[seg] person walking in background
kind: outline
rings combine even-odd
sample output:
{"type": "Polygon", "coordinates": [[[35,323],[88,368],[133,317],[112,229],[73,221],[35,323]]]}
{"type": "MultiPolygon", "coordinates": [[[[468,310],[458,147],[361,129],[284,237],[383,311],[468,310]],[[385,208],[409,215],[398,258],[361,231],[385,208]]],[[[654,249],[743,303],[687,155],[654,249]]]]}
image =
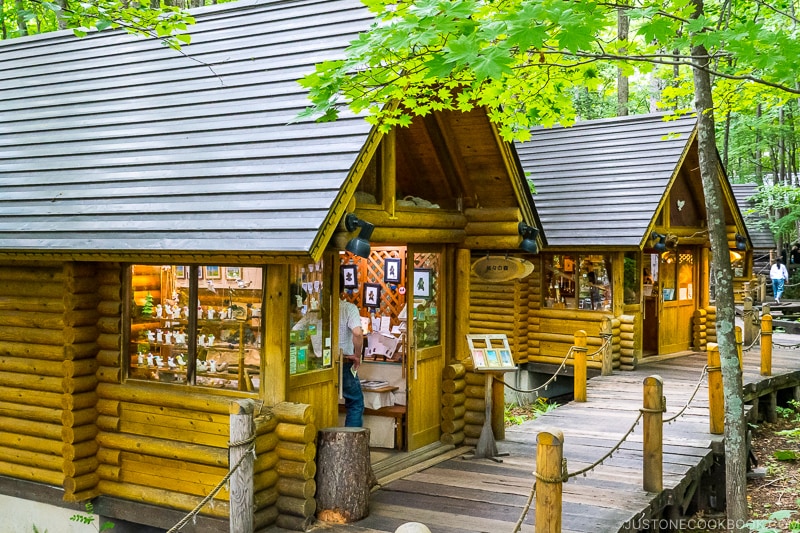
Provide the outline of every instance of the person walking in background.
{"type": "MultiPolygon", "coordinates": [[[[360,314],[357,306],[343,299],[340,299],[339,312],[339,349],[343,357],[342,382],[342,394],[344,398],[346,411],[345,426],[350,427],[363,427],[364,398],[357,372],[360,365],[363,348],[363,334],[360,314]]],[[[340,287],[344,286],[340,278],[340,287]]]]}
{"type": "Polygon", "coordinates": [[[774,297],[777,304],[780,304],[780,299],[784,291],[784,285],[789,279],[788,271],[778,256],[774,262],[770,270],[770,276],[772,283],[774,297]]]}

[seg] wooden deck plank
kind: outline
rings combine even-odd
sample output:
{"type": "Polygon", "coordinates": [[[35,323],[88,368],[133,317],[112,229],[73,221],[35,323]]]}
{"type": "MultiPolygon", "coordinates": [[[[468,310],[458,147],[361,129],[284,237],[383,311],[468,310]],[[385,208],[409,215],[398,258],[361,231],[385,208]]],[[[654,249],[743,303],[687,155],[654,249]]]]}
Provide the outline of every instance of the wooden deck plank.
{"type": "MultiPolygon", "coordinates": [[[[434,533],[509,532],[520,517],[533,483],[536,466],[536,437],[541,430],[557,428],[564,433],[564,454],[569,472],[575,472],[594,463],[616,445],[637,418],[642,401],[642,381],[647,376],[658,375],[662,378],[667,402],[666,419],[682,409],[696,389],[706,361],[706,353],[697,353],[679,358],[645,364],[633,371],[616,371],[613,375],[595,377],[587,383],[587,402],[567,404],[536,419],[505,429],[505,439],[497,442],[498,451],[510,453],[501,460],[451,458],[387,483],[371,495],[370,516],[354,524],[340,525],[318,523],[311,530],[338,533],[392,533],[399,525],[411,521],[424,522],[434,533]]],[[[572,477],[563,487],[563,533],[575,533],[628,531],[634,518],[655,516],[668,502],[672,494],[678,497],[714,462],[712,446],[721,444],[722,436],[709,435],[708,394],[705,378],[688,409],[672,423],[664,425],[664,491],[657,494],[642,491],[642,432],[640,423],[612,456],[583,476],[572,477]]],[[[745,353],[744,390],[751,395],[788,384],[800,385],[800,351],[775,348],[773,356],[773,377],[759,376],[760,356],[756,350],[745,353]]],[[[535,511],[531,508],[524,520],[521,532],[532,533],[535,511]]]]}

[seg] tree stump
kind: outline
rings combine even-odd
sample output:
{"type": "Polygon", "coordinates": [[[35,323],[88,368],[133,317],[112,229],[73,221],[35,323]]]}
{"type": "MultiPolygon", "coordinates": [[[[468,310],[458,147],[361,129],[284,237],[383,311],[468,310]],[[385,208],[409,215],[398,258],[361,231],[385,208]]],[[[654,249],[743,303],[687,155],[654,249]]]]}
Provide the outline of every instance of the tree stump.
{"type": "Polygon", "coordinates": [[[317,459],[317,474],[316,478],[317,488],[317,518],[322,521],[336,523],[348,523],[362,519],[368,515],[369,499],[370,490],[377,482],[371,467],[369,446],[370,434],[369,428],[343,427],[320,429],[317,459]]]}

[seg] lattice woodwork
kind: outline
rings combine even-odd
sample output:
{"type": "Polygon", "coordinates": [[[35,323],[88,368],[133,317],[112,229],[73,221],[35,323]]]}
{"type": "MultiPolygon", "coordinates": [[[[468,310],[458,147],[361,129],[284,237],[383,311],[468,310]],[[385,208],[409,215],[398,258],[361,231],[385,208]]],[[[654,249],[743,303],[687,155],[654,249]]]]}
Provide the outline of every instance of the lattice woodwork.
{"type": "Polygon", "coordinates": [[[400,288],[405,286],[406,270],[406,247],[378,247],[372,246],[369,258],[362,258],[346,252],[342,257],[342,264],[354,264],[358,266],[358,291],[345,291],[344,299],[357,305],[360,309],[362,316],[369,316],[372,308],[364,307],[364,283],[370,283],[379,284],[381,288],[380,301],[380,307],[374,309],[377,316],[391,316],[391,327],[400,323],[397,317],[404,307],[406,300],[405,295],[400,293],[400,288]],[[386,258],[401,259],[400,273],[400,283],[387,283],[384,279],[384,266],[386,258]]]}

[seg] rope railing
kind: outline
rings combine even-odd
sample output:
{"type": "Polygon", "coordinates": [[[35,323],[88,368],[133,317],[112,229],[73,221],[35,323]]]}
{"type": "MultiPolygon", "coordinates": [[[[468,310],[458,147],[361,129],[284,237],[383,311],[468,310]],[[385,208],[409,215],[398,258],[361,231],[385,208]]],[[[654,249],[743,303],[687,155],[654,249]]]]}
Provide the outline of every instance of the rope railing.
{"type": "Polygon", "coordinates": [[[800,343],[788,345],[779,343],[773,341],[773,346],[790,349],[796,349],[800,348],[800,343]]]}
{"type": "Polygon", "coordinates": [[[242,455],[234,466],[200,503],[182,519],[166,532],[169,533],[175,533],[179,531],[191,520],[195,519],[200,510],[217,494],[241,465],[250,452],[254,458],[256,454],[255,449],[255,440],[256,438],[255,434],[247,439],[240,441],[229,443],[229,448],[233,448],[247,445],[248,449],[242,455]]]}
{"type": "Polygon", "coordinates": [[[758,328],[758,331],[755,337],[751,343],[746,347],[742,348],[744,353],[745,352],[750,351],[755,345],[760,343],[761,338],[762,334],[762,330],[758,328]]]}
{"type": "MultiPolygon", "coordinates": [[[[549,483],[566,483],[569,479],[579,476],[586,477],[586,474],[604,463],[608,459],[613,458],[613,454],[619,451],[624,442],[633,434],[645,413],[654,412],[665,413],[665,406],[660,409],[652,409],[640,408],[637,416],[630,427],[617,443],[602,456],[591,464],[574,472],[568,472],[566,458],[562,458],[562,476],[551,479],[543,477],[537,471],[533,472],[534,479],[529,496],[515,525],[512,533],[518,533],[534,499],[538,482],[549,483]]],[[[695,398],[707,374],[709,368],[707,364],[702,369],[700,377],[692,393],[684,406],[671,417],[663,419],[662,423],[670,423],[683,415],[695,398]]]]}
{"type": "Polygon", "coordinates": [[[559,373],[565,368],[567,360],[568,360],[575,350],[575,346],[571,346],[557,369],[553,375],[549,377],[547,381],[541,385],[533,389],[519,389],[505,383],[502,379],[492,376],[494,381],[502,382],[507,388],[519,393],[529,393],[527,394],[535,393],[537,398],[539,397],[539,390],[546,390],[550,384],[556,381],[559,373]]]}

